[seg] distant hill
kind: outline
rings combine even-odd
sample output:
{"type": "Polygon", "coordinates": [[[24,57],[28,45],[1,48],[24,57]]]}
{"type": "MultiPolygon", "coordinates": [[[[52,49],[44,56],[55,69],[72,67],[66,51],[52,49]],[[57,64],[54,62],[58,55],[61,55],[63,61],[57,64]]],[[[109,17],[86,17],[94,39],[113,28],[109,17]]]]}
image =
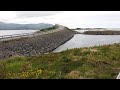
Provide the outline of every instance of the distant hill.
{"type": "Polygon", "coordinates": [[[38,30],[51,27],[54,25],[51,24],[42,23],[34,24],[20,24],[10,23],[6,23],[0,22],[0,30],[27,30],[31,29],[34,30],[38,30]]]}

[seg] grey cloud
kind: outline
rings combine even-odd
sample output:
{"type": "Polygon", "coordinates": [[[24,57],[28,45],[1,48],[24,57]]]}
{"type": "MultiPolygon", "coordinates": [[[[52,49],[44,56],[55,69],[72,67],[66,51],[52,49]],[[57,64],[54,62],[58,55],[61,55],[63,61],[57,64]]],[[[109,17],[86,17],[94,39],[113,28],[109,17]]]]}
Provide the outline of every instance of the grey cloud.
{"type": "Polygon", "coordinates": [[[13,11],[16,13],[17,17],[33,17],[46,16],[53,15],[63,12],[61,11],[13,11]]]}

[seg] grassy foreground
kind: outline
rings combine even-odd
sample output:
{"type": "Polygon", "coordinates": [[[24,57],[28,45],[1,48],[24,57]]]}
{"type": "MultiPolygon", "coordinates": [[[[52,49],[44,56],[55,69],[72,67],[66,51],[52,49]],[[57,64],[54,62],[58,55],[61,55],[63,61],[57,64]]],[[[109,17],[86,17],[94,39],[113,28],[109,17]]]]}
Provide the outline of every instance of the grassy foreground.
{"type": "Polygon", "coordinates": [[[84,48],[78,48],[64,51],[60,53],[53,53],[47,54],[31,57],[18,56],[14,57],[4,60],[0,60],[0,78],[7,79],[38,79],[36,78],[43,79],[115,79],[120,71],[120,44],[112,44],[114,45],[95,46],[96,47],[84,48]]]}

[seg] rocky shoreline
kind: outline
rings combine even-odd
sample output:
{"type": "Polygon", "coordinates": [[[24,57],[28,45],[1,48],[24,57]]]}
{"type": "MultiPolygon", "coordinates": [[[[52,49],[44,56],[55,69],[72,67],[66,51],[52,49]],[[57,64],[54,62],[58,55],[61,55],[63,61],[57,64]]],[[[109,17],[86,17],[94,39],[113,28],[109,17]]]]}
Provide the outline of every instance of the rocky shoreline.
{"type": "Polygon", "coordinates": [[[28,37],[17,39],[12,40],[8,41],[4,41],[0,42],[0,59],[3,59],[14,56],[33,56],[41,54],[47,53],[52,51],[58,47],[63,44],[67,41],[71,39],[74,35],[74,32],[68,28],[67,27],[63,27],[63,29],[59,30],[59,31],[47,34],[37,36],[33,37],[28,37]]]}

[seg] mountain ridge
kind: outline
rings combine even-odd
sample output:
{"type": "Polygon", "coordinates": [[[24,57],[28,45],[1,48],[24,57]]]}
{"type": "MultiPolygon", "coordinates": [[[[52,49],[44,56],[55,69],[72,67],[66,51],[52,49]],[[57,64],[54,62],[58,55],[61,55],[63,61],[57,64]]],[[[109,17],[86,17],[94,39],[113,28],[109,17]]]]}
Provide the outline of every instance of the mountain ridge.
{"type": "Polygon", "coordinates": [[[51,24],[44,23],[32,24],[22,24],[12,23],[8,23],[0,22],[0,30],[28,30],[33,29],[34,30],[38,30],[51,27],[54,25],[51,24]]]}

